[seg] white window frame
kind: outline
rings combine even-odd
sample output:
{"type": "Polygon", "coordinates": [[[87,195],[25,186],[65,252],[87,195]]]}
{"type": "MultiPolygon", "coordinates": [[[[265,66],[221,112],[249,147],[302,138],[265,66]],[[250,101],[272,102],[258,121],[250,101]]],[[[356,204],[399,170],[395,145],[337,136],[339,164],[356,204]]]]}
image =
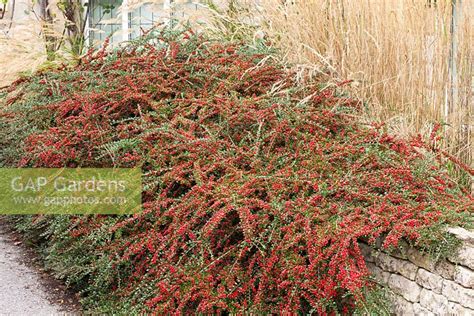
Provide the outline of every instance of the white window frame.
{"type": "MultiPolygon", "coordinates": [[[[128,5],[130,0],[122,0],[122,3],[120,7],[120,11],[121,17],[116,17],[118,18],[117,22],[120,26],[121,35],[120,36],[120,42],[129,41],[133,36],[133,25],[132,16],[133,10],[130,10],[128,5]]],[[[167,24],[172,20],[173,12],[172,10],[175,0],[164,0],[162,3],[164,12],[170,12],[169,16],[159,17],[167,24]]],[[[89,46],[93,46],[90,27],[93,25],[92,16],[92,12],[93,8],[91,6],[89,13],[87,17],[85,34],[88,41],[89,46]]],[[[84,4],[88,2],[90,6],[92,5],[91,0],[82,0],[84,4]]],[[[150,4],[154,4],[151,1],[150,4]]]]}

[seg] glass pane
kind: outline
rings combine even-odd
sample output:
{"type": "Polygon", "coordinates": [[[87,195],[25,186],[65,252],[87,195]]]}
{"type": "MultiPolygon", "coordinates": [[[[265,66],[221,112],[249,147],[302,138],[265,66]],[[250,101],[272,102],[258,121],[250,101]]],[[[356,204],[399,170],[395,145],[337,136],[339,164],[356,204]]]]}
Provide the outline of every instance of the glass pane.
{"type": "Polygon", "coordinates": [[[91,12],[89,16],[89,25],[90,29],[89,36],[91,45],[96,46],[100,45],[108,36],[112,45],[119,43],[122,39],[121,34],[121,18],[118,17],[118,10],[123,0],[93,0],[90,2],[91,8],[90,7],[91,12]]]}

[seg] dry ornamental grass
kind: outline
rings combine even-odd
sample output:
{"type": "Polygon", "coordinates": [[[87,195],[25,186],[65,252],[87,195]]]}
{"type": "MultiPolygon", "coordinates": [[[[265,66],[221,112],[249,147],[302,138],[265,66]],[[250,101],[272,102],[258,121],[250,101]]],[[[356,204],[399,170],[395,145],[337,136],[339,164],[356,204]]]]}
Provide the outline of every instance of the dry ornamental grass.
{"type": "Polygon", "coordinates": [[[277,39],[277,44],[285,50],[287,59],[306,70],[310,64],[314,73],[330,78],[348,79],[353,80],[350,90],[353,95],[361,98],[367,105],[369,118],[387,121],[393,131],[404,136],[418,132],[430,133],[436,121],[445,123],[443,147],[469,165],[473,163],[473,78],[474,1],[462,1],[456,10],[453,30],[451,1],[400,1],[370,0],[352,1],[343,0],[333,1],[316,0],[308,1],[288,1],[266,0],[260,2],[250,15],[259,15],[258,20],[270,37],[277,39]],[[450,64],[450,54],[454,50],[454,64],[450,64]]]}

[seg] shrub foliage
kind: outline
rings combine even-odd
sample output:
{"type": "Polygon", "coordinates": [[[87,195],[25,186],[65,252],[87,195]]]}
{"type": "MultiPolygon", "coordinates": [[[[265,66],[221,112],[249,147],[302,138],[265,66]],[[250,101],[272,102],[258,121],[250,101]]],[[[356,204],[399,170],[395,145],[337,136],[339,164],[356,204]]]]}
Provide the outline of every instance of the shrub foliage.
{"type": "Polygon", "coordinates": [[[447,225],[464,224],[471,219],[472,196],[460,190],[446,175],[429,144],[418,138],[403,140],[386,134],[383,124],[364,125],[356,119],[361,104],[341,93],[341,87],[323,85],[317,82],[301,82],[274,59],[265,45],[222,44],[188,31],[152,31],[140,40],[120,49],[89,53],[78,66],[42,73],[15,83],[4,96],[0,124],[4,139],[0,155],[1,165],[28,167],[121,167],[142,166],[144,211],[134,216],[39,216],[21,219],[21,226],[43,244],[50,265],[58,274],[80,289],[91,307],[104,311],[203,312],[260,312],[268,313],[291,312],[312,313],[351,312],[365,301],[363,293],[372,286],[357,241],[362,237],[372,242],[383,235],[383,248],[396,247],[401,238],[420,245],[447,225]]]}

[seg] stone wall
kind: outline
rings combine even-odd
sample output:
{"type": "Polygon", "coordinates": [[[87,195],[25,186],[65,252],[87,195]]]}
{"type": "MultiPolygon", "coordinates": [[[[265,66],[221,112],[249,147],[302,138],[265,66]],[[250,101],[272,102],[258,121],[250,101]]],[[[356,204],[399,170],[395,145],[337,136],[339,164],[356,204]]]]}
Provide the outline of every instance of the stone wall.
{"type": "Polygon", "coordinates": [[[392,312],[397,315],[474,315],[474,233],[461,228],[453,228],[448,230],[463,242],[458,253],[452,255],[446,260],[441,260],[435,263],[429,256],[411,247],[407,246],[389,254],[383,251],[373,249],[363,242],[360,242],[361,249],[366,259],[367,265],[376,280],[389,288],[388,294],[391,304],[392,312]]]}

